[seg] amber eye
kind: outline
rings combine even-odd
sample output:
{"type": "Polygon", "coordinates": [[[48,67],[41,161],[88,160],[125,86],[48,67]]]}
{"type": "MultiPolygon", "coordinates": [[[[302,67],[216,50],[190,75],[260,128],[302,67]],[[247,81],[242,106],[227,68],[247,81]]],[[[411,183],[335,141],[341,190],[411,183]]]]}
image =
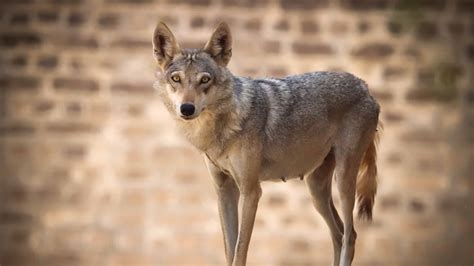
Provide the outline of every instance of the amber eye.
{"type": "Polygon", "coordinates": [[[181,80],[179,75],[175,74],[176,75],[171,76],[172,81],[176,82],[180,82],[181,80]]]}
{"type": "Polygon", "coordinates": [[[210,81],[210,77],[206,76],[203,76],[200,81],[202,84],[208,83],[210,81]]]}

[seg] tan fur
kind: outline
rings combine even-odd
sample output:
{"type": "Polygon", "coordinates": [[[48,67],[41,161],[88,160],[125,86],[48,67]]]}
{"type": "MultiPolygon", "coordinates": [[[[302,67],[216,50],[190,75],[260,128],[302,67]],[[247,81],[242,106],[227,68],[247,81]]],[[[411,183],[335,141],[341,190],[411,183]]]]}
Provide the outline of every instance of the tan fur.
{"type": "Polygon", "coordinates": [[[362,219],[372,220],[372,211],[374,203],[376,193],[377,189],[377,167],[376,163],[377,155],[377,146],[379,139],[380,130],[375,132],[373,138],[368,147],[364,155],[360,166],[358,175],[357,180],[356,192],[358,203],[358,217],[362,219]]]}
{"type": "Polygon", "coordinates": [[[159,23],[154,33],[153,40],[154,55],[161,68],[157,75],[157,81],[154,85],[169,112],[175,119],[181,132],[204,156],[205,161],[215,185],[228,265],[245,266],[259,200],[262,194],[261,181],[283,181],[297,177],[306,180],[315,207],[327,223],[333,241],[335,266],[349,266],[353,260],[357,235],[353,225],[353,212],[356,194],[359,200],[359,214],[370,219],[376,191],[376,150],[377,134],[376,130],[380,108],[363,81],[349,73],[331,72],[315,72],[281,78],[270,78],[256,79],[234,76],[226,67],[232,55],[232,38],[229,27],[223,23],[219,25],[203,49],[180,49],[172,33],[164,23],[159,23]],[[342,219],[333,205],[331,187],[333,172],[337,177],[336,181],[341,204],[342,219]],[[206,82],[201,77],[209,77],[206,82]]]}

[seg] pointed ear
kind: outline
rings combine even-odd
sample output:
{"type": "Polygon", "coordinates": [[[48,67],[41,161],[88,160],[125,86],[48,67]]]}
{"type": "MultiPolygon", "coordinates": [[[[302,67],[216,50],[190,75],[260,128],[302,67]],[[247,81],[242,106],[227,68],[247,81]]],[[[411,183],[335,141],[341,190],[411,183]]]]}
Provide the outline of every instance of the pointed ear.
{"type": "Polygon", "coordinates": [[[154,56],[157,61],[162,69],[165,69],[167,65],[171,62],[174,57],[180,50],[179,45],[178,45],[174,36],[171,31],[164,22],[159,22],[156,27],[154,32],[153,39],[153,50],[154,56]]]}
{"type": "Polygon", "coordinates": [[[229,26],[223,22],[218,25],[218,26],[213,33],[210,39],[204,47],[204,51],[210,54],[218,64],[222,66],[226,66],[229,62],[232,55],[232,38],[229,26]]]}

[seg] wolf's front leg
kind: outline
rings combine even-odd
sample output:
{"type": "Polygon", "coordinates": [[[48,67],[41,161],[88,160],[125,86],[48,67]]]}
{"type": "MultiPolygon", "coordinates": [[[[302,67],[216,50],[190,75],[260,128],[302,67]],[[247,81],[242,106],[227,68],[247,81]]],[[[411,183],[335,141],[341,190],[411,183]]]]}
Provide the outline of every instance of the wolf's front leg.
{"type": "Polygon", "coordinates": [[[246,265],[246,261],[248,249],[249,244],[254,225],[255,218],[259,200],[261,196],[262,192],[259,182],[258,181],[246,188],[241,188],[242,207],[241,214],[241,222],[238,237],[234,260],[232,266],[242,266],[246,265]]]}
{"type": "Polygon", "coordinates": [[[227,264],[232,265],[238,232],[238,205],[240,192],[234,179],[221,171],[206,157],[205,158],[206,164],[214,182],[214,186],[218,197],[218,208],[222,231],[224,237],[224,241],[227,264]]]}

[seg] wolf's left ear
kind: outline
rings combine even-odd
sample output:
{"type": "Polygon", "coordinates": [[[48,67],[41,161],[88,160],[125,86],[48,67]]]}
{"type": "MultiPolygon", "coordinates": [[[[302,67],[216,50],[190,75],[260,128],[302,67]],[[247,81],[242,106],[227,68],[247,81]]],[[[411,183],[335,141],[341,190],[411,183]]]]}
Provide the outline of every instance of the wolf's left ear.
{"type": "Polygon", "coordinates": [[[179,46],[174,36],[171,31],[164,22],[159,22],[155,29],[153,37],[153,50],[154,56],[157,61],[163,70],[167,64],[171,62],[174,57],[180,50],[179,46]]]}
{"type": "Polygon", "coordinates": [[[203,50],[211,55],[218,64],[222,66],[226,66],[229,62],[232,55],[232,38],[229,26],[223,22],[218,25],[218,26],[213,33],[210,39],[205,46],[203,50]]]}

